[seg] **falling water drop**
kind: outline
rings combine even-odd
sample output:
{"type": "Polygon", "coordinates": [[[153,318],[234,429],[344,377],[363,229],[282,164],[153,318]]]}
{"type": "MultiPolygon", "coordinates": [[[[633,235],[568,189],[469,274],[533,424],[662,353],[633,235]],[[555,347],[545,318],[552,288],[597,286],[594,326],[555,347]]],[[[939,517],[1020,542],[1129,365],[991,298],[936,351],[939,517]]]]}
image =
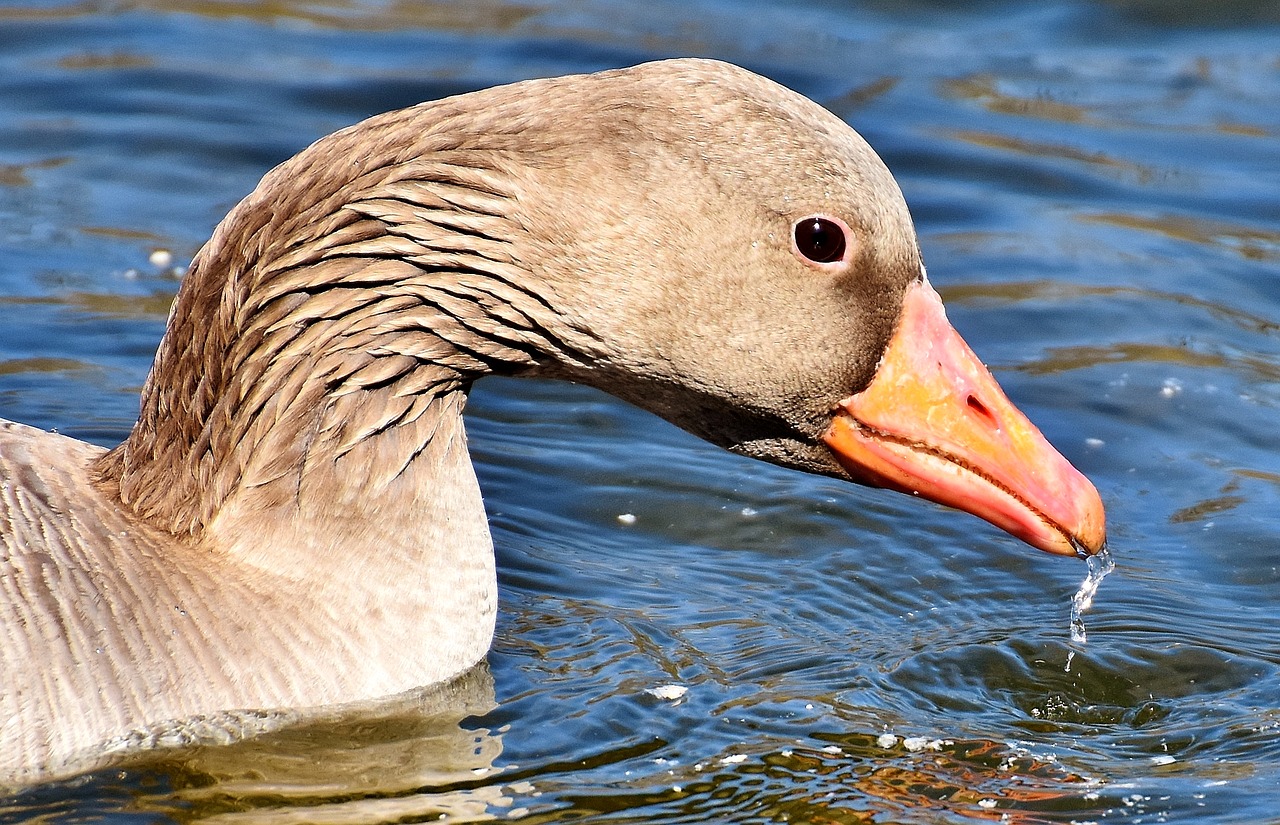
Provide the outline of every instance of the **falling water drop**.
{"type": "Polygon", "coordinates": [[[1097,554],[1086,557],[1087,575],[1072,599],[1070,630],[1072,642],[1083,645],[1087,640],[1082,614],[1091,606],[1094,597],[1103,579],[1116,567],[1108,548],[1104,546],[1097,554]]]}

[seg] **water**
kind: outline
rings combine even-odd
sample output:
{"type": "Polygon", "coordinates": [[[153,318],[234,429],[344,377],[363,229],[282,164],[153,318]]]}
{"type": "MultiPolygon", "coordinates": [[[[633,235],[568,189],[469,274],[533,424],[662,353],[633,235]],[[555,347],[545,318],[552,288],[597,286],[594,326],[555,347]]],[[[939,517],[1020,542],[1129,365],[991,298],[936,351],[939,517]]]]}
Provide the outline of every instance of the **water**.
{"type": "MultiPolygon", "coordinates": [[[[1070,634],[1072,642],[1083,645],[1088,641],[1082,614],[1090,608],[1103,579],[1115,570],[1115,563],[1109,548],[1105,546],[1097,554],[1086,557],[1087,575],[1071,599],[1070,634]]],[[[1068,669],[1071,662],[1068,658],[1068,669]]]]}
{"type": "Polygon", "coordinates": [[[466,721],[424,713],[320,726],[40,787],[0,802],[3,821],[374,821],[498,818],[527,822],[1144,822],[1280,822],[1280,460],[1275,433],[1280,400],[1280,7],[1257,1],[718,2],[385,3],[359,0],[85,3],[11,1],[0,6],[0,415],[108,445],[125,435],[183,263],[265,170],[321,135],[378,111],[522,77],[584,71],[686,53],[728,58],[794,86],[856,125],[893,168],[914,211],[928,268],[953,321],[1016,402],[1102,491],[1118,567],[1090,612],[1088,647],[1075,646],[1062,613],[1081,576],[1078,563],[1036,554],[971,518],[914,501],[736,459],[593,390],[535,381],[483,381],[472,396],[469,429],[498,544],[502,611],[489,669],[458,690],[466,721]],[[648,692],[672,685],[688,688],[677,701],[648,692]]]}

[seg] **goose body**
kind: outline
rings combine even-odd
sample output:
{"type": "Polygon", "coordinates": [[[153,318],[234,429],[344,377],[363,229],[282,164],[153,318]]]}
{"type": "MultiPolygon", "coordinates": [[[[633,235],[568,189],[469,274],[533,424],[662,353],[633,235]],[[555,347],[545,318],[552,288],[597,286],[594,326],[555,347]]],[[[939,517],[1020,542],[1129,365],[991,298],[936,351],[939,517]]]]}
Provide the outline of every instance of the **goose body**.
{"type": "Polygon", "coordinates": [[[245,717],[367,702],[452,678],[484,658],[497,610],[493,551],[461,417],[469,385],[486,374],[533,375],[591,383],[735,452],[799,469],[912,492],[971,511],[1050,552],[1096,551],[1103,542],[1103,509],[1095,491],[1016,411],[950,326],[925,278],[909,214],[890,172],[849,126],[801,96],[742,69],[711,61],[675,60],[593,75],[527,81],[381,115],[324,138],[274,170],[223,220],[190,265],[142,396],[140,418],[126,442],[109,451],[15,423],[0,423],[0,782],[22,782],[91,766],[116,752],[146,744],[235,735],[245,717]]]}

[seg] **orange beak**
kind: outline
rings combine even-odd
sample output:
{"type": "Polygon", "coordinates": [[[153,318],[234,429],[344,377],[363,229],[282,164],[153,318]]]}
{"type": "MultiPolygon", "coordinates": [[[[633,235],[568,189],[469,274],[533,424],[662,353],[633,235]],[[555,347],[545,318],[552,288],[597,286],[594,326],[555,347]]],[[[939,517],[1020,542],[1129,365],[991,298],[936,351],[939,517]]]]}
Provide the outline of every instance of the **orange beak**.
{"type": "Polygon", "coordinates": [[[1009,401],[993,377],[947,320],[939,295],[923,279],[909,287],[899,325],[870,384],[864,390],[842,401],[824,440],[844,469],[861,482],[917,495],[979,516],[1035,547],[1055,554],[1094,554],[1105,542],[1105,511],[1095,487],[1048,443],[1036,427],[1009,401]]]}

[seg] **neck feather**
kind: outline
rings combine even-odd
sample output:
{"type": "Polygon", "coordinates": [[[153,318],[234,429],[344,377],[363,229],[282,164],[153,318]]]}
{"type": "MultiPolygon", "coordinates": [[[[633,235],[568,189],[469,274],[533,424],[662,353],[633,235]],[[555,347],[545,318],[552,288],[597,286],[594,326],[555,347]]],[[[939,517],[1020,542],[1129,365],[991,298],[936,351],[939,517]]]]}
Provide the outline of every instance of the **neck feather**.
{"type": "Polygon", "coordinates": [[[444,410],[456,415],[471,381],[490,372],[529,372],[548,362],[580,363],[591,338],[568,324],[520,259],[519,179],[504,170],[521,168],[501,151],[480,153],[452,147],[440,131],[422,128],[403,146],[416,110],[389,114],[327,138],[276,169],[220,224],[210,242],[197,254],[177,298],[142,400],[140,419],[127,440],[97,463],[98,482],[139,516],[171,532],[198,535],[214,523],[225,504],[250,500],[259,508],[293,507],[300,514],[320,502],[395,488],[395,480],[417,469],[444,410]]]}

